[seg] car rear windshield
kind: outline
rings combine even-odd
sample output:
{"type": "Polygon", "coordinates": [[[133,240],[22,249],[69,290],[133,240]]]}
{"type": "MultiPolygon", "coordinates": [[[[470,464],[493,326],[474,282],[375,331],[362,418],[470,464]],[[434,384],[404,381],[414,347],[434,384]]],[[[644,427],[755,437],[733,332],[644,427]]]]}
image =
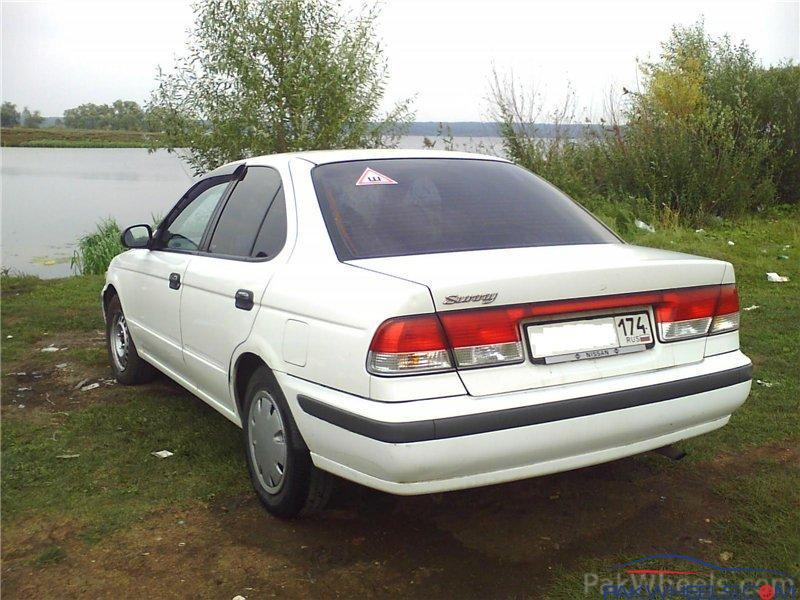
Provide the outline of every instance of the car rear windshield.
{"type": "Polygon", "coordinates": [[[461,251],[559,245],[614,243],[619,242],[617,237],[555,187],[526,170],[509,163],[498,161],[442,158],[438,159],[387,159],[333,163],[316,166],[312,172],[312,179],[330,237],[340,260],[461,251]]]}

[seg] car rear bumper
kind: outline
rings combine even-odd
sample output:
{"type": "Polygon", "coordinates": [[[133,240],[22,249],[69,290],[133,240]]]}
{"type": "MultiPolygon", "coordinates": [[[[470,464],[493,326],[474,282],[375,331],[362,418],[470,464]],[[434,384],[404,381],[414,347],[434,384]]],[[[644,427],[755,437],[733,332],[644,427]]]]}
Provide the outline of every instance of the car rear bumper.
{"type": "Polygon", "coordinates": [[[748,358],[738,351],[707,358],[700,363],[627,376],[490,396],[460,396],[405,402],[384,403],[356,397],[283,374],[276,373],[316,466],[361,484],[396,494],[421,494],[480,486],[578,468],[644,452],[725,426],[732,412],[744,402],[750,390],[752,366],[748,358]]]}

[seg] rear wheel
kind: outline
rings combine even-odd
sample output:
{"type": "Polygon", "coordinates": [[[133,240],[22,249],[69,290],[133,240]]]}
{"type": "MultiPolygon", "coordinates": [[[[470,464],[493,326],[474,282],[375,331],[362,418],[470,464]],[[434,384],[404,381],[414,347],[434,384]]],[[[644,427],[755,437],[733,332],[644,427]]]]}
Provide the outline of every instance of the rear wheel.
{"type": "Polygon", "coordinates": [[[131,337],[127,322],[118,297],[114,296],[109,303],[106,310],[106,333],[109,361],[118,382],[125,385],[134,385],[147,382],[153,379],[156,370],[138,355],[135,345],[131,337]]]}
{"type": "Polygon", "coordinates": [[[288,518],[321,510],[329,500],[334,478],[313,466],[308,449],[297,428],[283,394],[274,378],[267,368],[261,367],[254,372],[248,385],[243,408],[243,428],[247,463],[252,484],[262,503],[269,512],[279,517],[288,518]]]}

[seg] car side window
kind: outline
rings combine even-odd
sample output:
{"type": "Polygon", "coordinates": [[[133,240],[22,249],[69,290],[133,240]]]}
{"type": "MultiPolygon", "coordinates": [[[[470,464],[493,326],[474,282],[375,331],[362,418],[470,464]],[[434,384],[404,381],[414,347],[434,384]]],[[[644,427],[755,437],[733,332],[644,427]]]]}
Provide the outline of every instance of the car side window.
{"type": "Polygon", "coordinates": [[[266,216],[263,224],[259,232],[254,244],[251,256],[258,258],[269,258],[273,257],[279,253],[285,245],[287,232],[287,223],[285,197],[282,187],[280,188],[266,216]]]}
{"type": "Polygon", "coordinates": [[[183,209],[161,235],[162,247],[176,249],[193,251],[198,250],[207,225],[219,200],[225,191],[229,182],[225,181],[210,187],[202,192],[183,209]]]}
{"type": "Polygon", "coordinates": [[[284,245],[286,234],[286,219],[285,204],[280,175],[276,170],[268,167],[248,167],[244,176],[236,185],[225,205],[210,241],[208,251],[213,254],[243,257],[269,258],[275,256],[284,245]]]}

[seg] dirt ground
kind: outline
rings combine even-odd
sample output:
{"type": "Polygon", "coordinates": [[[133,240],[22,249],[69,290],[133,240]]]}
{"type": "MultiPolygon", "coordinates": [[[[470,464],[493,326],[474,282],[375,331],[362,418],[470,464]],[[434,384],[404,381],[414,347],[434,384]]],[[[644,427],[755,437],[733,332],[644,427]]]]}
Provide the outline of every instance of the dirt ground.
{"type": "Polygon", "coordinates": [[[646,466],[629,459],[585,470],[476,490],[412,498],[392,498],[342,481],[331,508],[311,519],[287,522],[268,516],[252,497],[236,498],[227,503],[181,511],[155,513],[129,530],[90,546],[73,537],[70,523],[29,522],[4,536],[3,591],[7,598],[112,597],[123,591],[142,597],[329,597],[387,596],[506,597],[539,597],[554,567],[568,568],[575,556],[604,555],[609,545],[628,553],[648,554],[667,548],[679,553],[696,554],[710,534],[713,520],[724,518],[725,506],[707,490],[707,479],[687,483],[678,472],[675,481],[651,474],[646,466]],[[67,559],[43,570],[29,564],[37,549],[56,542],[66,550],[67,559]]]}
{"type": "MultiPolygon", "coordinates": [[[[663,467],[664,457],[632,458],[581,470],[487,488],[399,499],[340,480],[329,508],[314,517],[286,522],[267,515],[251,493],[231,495],[211,503],[193,502],[186,508],[153,510],[130,527],[90,544],[79,535],[79,522],[30,516],[3,529],[2,591],[5,598],[109,598],[114,597],[181,598],[286,597],[290,598],[383,597],[541,598],[559,581],[571,581],[576,589],[561,589],[558,597],[583,597],[578,583],[588,557],[653,554],[666,551],[694,556],[715,555],[713,527],[727,519],[728,505],[714,490],[714,484],[764,457],[798,465],[798,451],[770,445],[736,457],[723,454],[699,468],[663,467]],[[34,559],[53,545],[62,549],[64,558],[43,566],[34,559]],[[564,578],[572,570],[578,579],[564,578]]],[[[32,362],[14,364],[4,376],[3,410],[54,419],[94,403],[111,402],[117,390],[105,367],[58,363],[39,356],[32,362]],[[100,383],[98,388],[79,394],[86,381],[100,383]]],[[[101,348],[102,331],[81,340],[57,334],[47,339],[54,346],[101,348]]],[[[159,378],[150,389],[191,403],[189,394],[165,378],[159,378]]]]}

